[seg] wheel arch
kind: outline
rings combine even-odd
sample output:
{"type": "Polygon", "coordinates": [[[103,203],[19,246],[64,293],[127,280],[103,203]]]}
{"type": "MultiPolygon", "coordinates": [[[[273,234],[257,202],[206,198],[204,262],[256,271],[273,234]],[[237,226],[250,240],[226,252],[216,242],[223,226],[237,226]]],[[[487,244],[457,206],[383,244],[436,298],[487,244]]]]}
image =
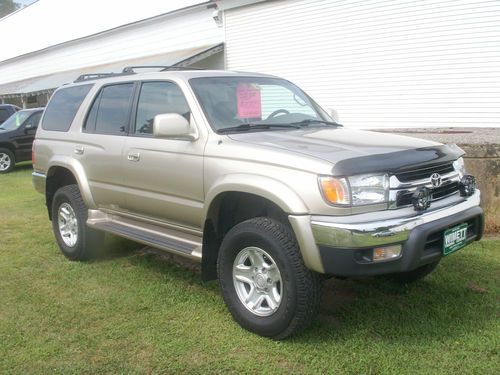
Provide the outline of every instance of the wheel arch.
{"type": "Polygon", "coordinates": [[[223,177],[208,193],[206,199],[204,228],[203,233],[202,274],[203,280],[211,280],[216,278],[216,264],[220,245],[225,234],[236,224],[255,217],[264,216],[274,218],[289,226],[288,214],[306,214],[308,210],[301,198],[287,186],[279,181],[273,179],[252,175],[234,175],[223,177]]]}
{"type": "Polygon", "coordinates": [[[96,207],[91,194],[90,187],[83,168],[81,164],[74,159],[63,157],[59,157],[52,160],[46,174],[46,186],[45,191],[46,203],[50,219],[52,219],[51,214],[51,208],[53,196],[58,189],[64,186],[72,184],[76,184],[81,192],[82,198],[86,206],[90,208],[96,207]]]}

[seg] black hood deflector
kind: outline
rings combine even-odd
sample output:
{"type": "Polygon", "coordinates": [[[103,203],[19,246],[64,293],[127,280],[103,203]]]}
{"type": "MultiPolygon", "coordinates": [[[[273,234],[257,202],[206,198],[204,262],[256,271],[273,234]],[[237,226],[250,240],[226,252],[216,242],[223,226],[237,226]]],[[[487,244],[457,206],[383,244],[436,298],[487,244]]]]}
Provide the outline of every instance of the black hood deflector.
{"type": "Polygon", "coordinates": [[[363,156],[342,160],[336,163],[332,171],[333,175],[338,176],[346,176],[360,174],[383,172],[396,173],[416,169],[420,167],[437,165],[454,161],[466,153],[457,146],[452,144],[450,145],[439,145],[433,146],[373,155],[363,156]]]}

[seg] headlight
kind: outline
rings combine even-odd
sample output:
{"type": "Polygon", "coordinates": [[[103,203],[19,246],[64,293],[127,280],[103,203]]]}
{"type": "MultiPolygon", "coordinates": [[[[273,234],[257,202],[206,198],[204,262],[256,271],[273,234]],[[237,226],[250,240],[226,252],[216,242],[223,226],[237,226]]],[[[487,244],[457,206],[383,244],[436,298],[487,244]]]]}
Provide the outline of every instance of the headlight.
{"type": "Polygon", "coordinates": [[[464,176],[466,173],[465,168],[464,161],[462,157],[461,157],[452,163],[455,170],[456,171],[459,173],[460,178],[464,176]]]}
{"type": "Polygon", "coordinates": [[[388,201],[389,185],[389,179],[387,174],[382,175],[359,175],[346,178],[338,178],[327,176],[319,176],[319,183],[324,197],[327,202],[335,205],[354,206],[371,204],[384,203],[388,201]]]}

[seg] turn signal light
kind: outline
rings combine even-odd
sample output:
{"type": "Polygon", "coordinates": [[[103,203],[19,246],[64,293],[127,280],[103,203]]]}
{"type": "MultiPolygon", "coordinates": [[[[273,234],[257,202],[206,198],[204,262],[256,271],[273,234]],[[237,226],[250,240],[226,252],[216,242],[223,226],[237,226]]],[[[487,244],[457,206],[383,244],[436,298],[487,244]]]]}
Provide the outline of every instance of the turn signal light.
{"type": "Polygon", "coordinates": [[[327,201],[333,204],[337,204],[346,205],[350,204],[350,196],[346,179],[342,178],[335,178],[327,176],[319,176],[319,181],[323,195],[327,201]]]}
{"type": "Polygon", "coordinates": [[[31,155],[32,163],[33,167],[35,164],[35,142],[37,141],[33,141],[32,147],[32,151],[31,155]]]}
{"type": "Polygon", "coordinates": [[[402,246],[400,245],[390,245],[392,246],[378,247],[373,249],[373,262],[379,262],[383,261],[392,260],[399,258],[401,255],[402,246]]]}

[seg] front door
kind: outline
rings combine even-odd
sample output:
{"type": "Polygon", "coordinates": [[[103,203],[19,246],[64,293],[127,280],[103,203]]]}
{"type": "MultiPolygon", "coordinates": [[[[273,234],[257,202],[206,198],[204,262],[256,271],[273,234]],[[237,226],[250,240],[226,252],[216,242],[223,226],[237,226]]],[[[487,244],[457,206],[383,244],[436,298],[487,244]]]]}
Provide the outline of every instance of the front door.
{"type": "Polygon", "coordinates": [[[196,229],[200,229],[200,223],[203,207],[203,157],[204,141],[200,139],[194,141],[154,138],[152,134],[152,125],[154,117],[158,114],[175,113],[182,115],[194,126],[190,110],[183,93],[176,83],[166,81],[142,82],[138,96],[137,107],[132,117],[130,131],[125,143],[123,162],[123,167],[125,179],[125,202],[127,210],[134,214],[167,222],[173,224],[196,229]]]}
{"type": "Polygon", "coordinates": [[[15,138],[16,148],[16,161],[23,161],[30,160],[31,158],[32,145],[34,140],[38,124],[41,118],[42,112],[35,112],[21,125],[17,131],[15,138]]]}

